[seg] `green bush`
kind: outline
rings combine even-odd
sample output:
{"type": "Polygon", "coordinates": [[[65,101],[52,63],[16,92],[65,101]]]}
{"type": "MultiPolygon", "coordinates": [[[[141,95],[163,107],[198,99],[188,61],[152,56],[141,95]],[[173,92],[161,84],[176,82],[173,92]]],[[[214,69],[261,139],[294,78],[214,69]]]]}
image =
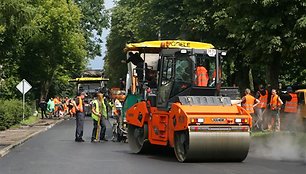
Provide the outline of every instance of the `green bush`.
{"type": "MultiPolygon", "coordinates": [[[[10,127],[11,126],[20,123],[22,120],[22,102],[18,100],[0,100],[0,130],[3,130],[10,127]]],[[[26,104],[25,105],[25,118],[26,118],[32,115],[32,110],[30,106],[26,104]]]]}

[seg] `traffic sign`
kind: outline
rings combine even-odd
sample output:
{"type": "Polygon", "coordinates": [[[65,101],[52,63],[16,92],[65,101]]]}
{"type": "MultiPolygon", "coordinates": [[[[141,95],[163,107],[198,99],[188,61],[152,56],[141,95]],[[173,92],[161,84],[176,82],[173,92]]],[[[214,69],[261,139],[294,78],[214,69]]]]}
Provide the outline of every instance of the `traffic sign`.
{"type": "Polygon", "coordinates": [[[26,94],[32,87],[24,78],[16,87],[22,94],[26,94]]]}
{"type": "Polygon", "coordinates": [[[23,95],[23,121],[24,119],[24,115],[25,99],[25,95],[32,87],[24,78],[16,87],[23,95]]]}

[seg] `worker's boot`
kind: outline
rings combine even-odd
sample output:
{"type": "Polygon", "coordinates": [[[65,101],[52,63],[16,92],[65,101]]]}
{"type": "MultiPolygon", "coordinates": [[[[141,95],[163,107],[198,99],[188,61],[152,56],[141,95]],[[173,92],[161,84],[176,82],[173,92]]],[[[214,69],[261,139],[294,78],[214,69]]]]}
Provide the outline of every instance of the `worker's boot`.
{"type": "Polygon", "coordinates": [[[96,139],[92,139],[91,141],[92,143],[96,143],[100,141],[96,139]]]}

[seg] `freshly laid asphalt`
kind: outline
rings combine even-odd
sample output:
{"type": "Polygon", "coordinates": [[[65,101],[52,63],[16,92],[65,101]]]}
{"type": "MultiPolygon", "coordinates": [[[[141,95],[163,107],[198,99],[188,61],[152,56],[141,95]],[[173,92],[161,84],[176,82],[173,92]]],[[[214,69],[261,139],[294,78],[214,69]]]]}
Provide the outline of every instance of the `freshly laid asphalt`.
{"type": "MultiPolygon", "coordinates": [[[[90,138],[92,126],[92,122],[89,117],[85,122],[85,134],[84,138],[87,142],[81,143],[74,142],[75,120],[66,120],[45,132],[38,135],[29,140],[22,145],[15,148],[8,154],[0,159],[0,174],[122,174],[156,174],[163,173],[186,174],[190,173],[195,174],[201,173],[214,174],[246,174],[250,173],[261,174],[292,174],[296,173],[299,174],[306,173],[306,161],[303,159],[284,160],[275,158],[268,159],[264,154],[256,153],[256,143],[251,147],[250,152],[246,160],[241,163],[179,163],[171,150],[166,151],[153,152],[149,154],[142,155],[130,154],[128,143],[120,143],[116,142],[90,143],[90,138]]],[[[110,130],[110,125],[108,125],[108,138],[111,139],[110,130]]],[[[280,154],[284,152],[279,151],[280,154]]]]}

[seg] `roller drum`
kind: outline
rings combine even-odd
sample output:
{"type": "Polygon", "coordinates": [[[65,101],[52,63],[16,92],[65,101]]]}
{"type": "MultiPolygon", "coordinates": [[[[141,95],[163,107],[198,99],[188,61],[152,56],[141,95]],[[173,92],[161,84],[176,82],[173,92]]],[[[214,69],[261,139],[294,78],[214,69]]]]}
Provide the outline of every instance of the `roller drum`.
{"type": "Polygon", "coordinates": [[[189,130],[177,132],[175,134],[175,152],[177,157],[180,162],[191,161],[214,161],[239,162],[244,160],[247,156],[249,150],[250,142],[250,131],[193,131],[189,130]]]}

